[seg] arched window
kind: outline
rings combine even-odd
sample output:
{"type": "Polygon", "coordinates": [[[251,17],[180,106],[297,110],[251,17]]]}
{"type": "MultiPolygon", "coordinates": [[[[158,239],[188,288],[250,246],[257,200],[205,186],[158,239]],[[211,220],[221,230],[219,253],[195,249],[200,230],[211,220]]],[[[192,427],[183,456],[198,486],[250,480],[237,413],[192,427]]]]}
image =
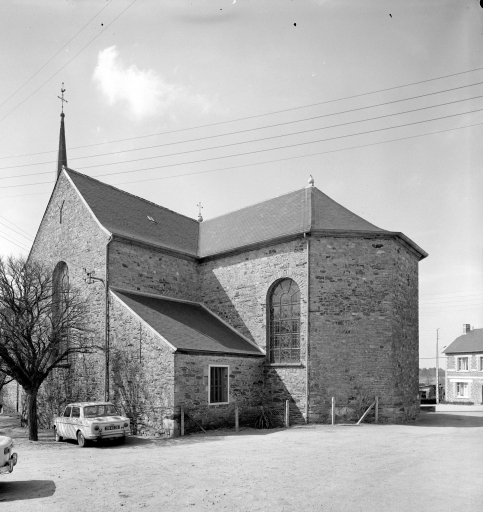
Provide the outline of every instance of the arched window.
{"type": "Polygon", "coordinates": [[[269,295],[269,355],[271,363],[291,363],[300,361],[300,291],[298,286],[294,280],[286,278],[275,284],[269,295]]]}
{"type": "MultiPolygon", "coordinates": [[[[52,317],[53,327],[57,332],[59,339],[56,351],[57,354],[65,351],[68,346],[69,331],[65,327],[66,309],[68,305],[69,280],[68,267],[64,261],[59,261],[54,270],[52,278],[52,317]]],[[[67,364],[68,362],[67,357],[61,361],[61,364],[67,364]]]]}

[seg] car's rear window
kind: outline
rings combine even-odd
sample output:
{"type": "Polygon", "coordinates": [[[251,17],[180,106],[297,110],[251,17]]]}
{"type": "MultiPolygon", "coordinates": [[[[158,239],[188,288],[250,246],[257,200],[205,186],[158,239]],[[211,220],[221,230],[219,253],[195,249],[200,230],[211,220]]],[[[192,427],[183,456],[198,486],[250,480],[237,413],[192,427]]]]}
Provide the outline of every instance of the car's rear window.
{"type": "Polygon", "coordinates": [[[95,405],[91,406],[84,406],[84,417],[89,417],[110,416],[115,416],[119,415],[119,413],[114,405],[95,405]]]}

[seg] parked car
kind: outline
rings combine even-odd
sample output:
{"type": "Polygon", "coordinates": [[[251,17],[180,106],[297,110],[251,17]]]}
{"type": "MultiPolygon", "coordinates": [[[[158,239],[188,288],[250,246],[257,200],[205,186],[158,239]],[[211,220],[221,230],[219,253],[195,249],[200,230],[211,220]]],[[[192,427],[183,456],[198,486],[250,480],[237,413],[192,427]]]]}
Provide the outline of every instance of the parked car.
{"type": "Polygon", "coordinates": [[[14,467],[17,463],[18,458],[17,454],[13,452],[13,448],[14,444],[13,440],[9,437],[4,436],[0,436],[0,475],[12,472],[14,467]]]}
{"type": "Polygon", "coordinates": [[[67,405],[62,415],[55,418],[54,423],[55,440],[59,442],[65,439],[72,439],[77,440],[79,446],[84,447],[91,441],[100,441],[110,439],[117,440],[123,443],[130,432],[130,419],[121,415],[114,404],[107,402],[78,402],[67,405]]]}

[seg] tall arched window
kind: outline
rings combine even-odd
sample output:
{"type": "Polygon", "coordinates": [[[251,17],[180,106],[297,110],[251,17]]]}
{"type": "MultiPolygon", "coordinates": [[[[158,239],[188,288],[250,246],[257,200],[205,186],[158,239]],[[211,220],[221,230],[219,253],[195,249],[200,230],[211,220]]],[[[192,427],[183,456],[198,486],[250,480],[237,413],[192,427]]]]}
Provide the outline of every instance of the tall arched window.
{"type": "MultiPolygon", "coordinates": [[[[53,326],[58,332],[59,340],[56,352],[59,353],[63,352],[68,346],[69,339],[69,334],[68,330],[64,328],[66,313],[66,309],[68,305],[69,280],[68,267],[64,261],[59,261],[54,270],[52,278],[52,318],[53,326]]],[[[65,364],[68,363],[67,357],[60,362],[65,364]]]]}
{"type": "Polygon", "coordinates": [[[269,294],[269,355],[271,363],[291,363],[300,361],[300,291],[296,282],[287,278],[276,283],[269,294]]]}

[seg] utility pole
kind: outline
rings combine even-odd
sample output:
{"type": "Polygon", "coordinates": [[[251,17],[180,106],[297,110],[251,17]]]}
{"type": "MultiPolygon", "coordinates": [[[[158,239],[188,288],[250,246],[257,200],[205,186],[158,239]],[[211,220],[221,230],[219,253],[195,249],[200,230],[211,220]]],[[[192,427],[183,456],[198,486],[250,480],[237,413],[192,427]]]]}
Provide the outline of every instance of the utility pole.
{"type": "Polygon", "coordinates": [[[436,404],[439,404],[439,329],[438,327],[436,334],[437,334],[436,345],[436,404]]]}

